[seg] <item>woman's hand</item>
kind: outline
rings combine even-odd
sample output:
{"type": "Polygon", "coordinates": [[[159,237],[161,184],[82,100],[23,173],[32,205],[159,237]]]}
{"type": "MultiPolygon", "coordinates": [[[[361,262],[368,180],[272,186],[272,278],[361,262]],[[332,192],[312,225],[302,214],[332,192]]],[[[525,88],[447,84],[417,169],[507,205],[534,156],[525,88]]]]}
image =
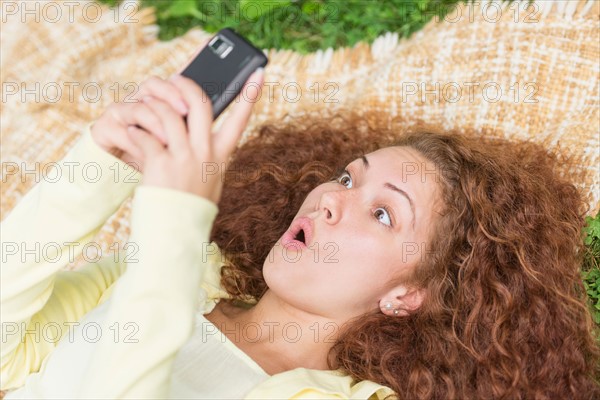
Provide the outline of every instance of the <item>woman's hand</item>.
{"type": "Polygon", "coordinates": [[[142,185],[165,187],[195,194],[218,203],[222,189],[221,175],[225,172],[229,156],[236,147],[240,137],[246,126],[263,82],[263,72],[256,72],[248,79],[241,93],[233,103],[231,113],[218,131],[213,133],[211,127],[213,122],[211,101],[199,85],[190,79],[179,75],[173,75],[168,81],[178,89],[190,110],[187,116],[187,127],[182,115],[171,103],[152,96],[144,97],[143,102],[154,115],[152,124],[140,125],[144,128],[152,130],[159,126],[167,142],[166,148],[156,134],[152,135],[142,129],[130,125],[127,129],[127,136],[141,152],[144,160],[144,173],[142,185]]]}
{"type": "Polygon", "coordinates": [[[91,136],[99,147],[125,162],[130,164],[138,170],[143,172],[144,161],[142,151],[131,140],[127,133],[127,128],[132,125],[138,125],[156,137],[163,146],[167,144],[167,139],[164,126],[162,126],[162,122],[155,113],[142,98],[153,97],[167,104],[182,117],[188,113],[188,107],[179,89],[172,82],[155,77],[151,77],[140,85],[140,89],[133,98],[138,102],[127,103],[114,103],[109,106],[91,128],[91,136]]]}
{"type": "MultiPolygon", "coordinates": [[[[179,88],[170,81],[155,77],[151,77],[142,83],[138,91],[132,98],[136,102],[126,103],[114,103],[110,105],[93,125],[91,129],[91,135],[96,144],[104,150],[125,162],[130,164],[140,172],[144,171],[144,165],[143,154],[126,133],[127,129],[130,125],[137,125],[154,135],[163,145],[167,145],[167,137],[157,118],[147,104],[141,102],[144,97],[150,96],[167,103],[182,116],[187,115],[188,107],[179,88]]],[[[210,40],[205,38],[201,43],[196,52],[185,65],[189,65],[210,40]]],[[[178,71],[178,73],[184,70],[185,66],[178,71]]]]}

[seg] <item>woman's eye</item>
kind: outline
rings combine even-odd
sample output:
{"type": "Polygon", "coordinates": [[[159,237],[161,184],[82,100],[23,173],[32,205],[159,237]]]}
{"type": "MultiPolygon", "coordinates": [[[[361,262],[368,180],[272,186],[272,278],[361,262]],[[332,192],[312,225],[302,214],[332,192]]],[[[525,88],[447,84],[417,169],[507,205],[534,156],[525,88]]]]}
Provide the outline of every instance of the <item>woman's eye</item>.
{"type": "Polygon", "coordinates": [[[345,170],[337,179],[337,181],[348,188],[352,188],[352,178],[348,172],[346,171],[345,170]]]}
{"type": "Polygon", "coordinates": [[[375,211],[374,213],[375,217],[385,225],[391,227],[392,225],[389,211],[384,207],[378,207],[375,211]]]}
{"type": "MultiPolygon", "coordinates": [[[[391,213],[386,206],[381,206],[375,209],[374,214],[377,220],[381,223],[387,227],[393,227],[391,217],[391,213]]],[[[345,169],[338,177],[333,179],[344,186],[348,188],[352,188],[353,182],[351,174],[345,169]]]]}

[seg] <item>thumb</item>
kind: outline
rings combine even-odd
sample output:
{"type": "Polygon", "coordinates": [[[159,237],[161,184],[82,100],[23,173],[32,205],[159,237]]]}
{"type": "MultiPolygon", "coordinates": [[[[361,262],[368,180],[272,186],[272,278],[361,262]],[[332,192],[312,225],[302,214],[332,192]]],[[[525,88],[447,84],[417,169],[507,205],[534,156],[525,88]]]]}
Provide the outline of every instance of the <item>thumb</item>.
{"type": "Polygon", "coordinates": [[[127,133],[129,137],[133,142],[136,145],[141,149],[145,157],[151,156],[156,154],[164,150],[163,145],[155,138],[150,134],[145,131],[134,126],[129,126],[127,129],[127,133]]]}

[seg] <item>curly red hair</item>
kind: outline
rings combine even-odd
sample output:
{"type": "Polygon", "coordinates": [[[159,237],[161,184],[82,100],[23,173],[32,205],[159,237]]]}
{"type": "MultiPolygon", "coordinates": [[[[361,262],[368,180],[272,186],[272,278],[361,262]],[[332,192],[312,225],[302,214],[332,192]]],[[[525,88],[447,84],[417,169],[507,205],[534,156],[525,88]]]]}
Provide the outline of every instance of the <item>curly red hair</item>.
{"type": "Polygon", "coordinates": [[[405,317],[390,317],[376,311],[352,320],[330,351],[328,362],[331,369],[341,368],[358,381],[367,379],[391,387],[400,398],[414,399],[517,398],[600,398],[599,373],[600,353],[580,274],[584,248],[581,232],[588,209],[576,187],[557,173],[559,156],[533,143],[470,137],[453,133],[436,133],[375,128],[364,118],[351,112],[326,119],[304,119],[260,126],[251,139],[236,151],[225,179],[220,208],[211,236],[228,260],[222,270],[222,285],[239,305],[259,299],[267,289],[262,273],[263,261],[292,220],[307,194],[317,185],[331,179],[334,173],[359,156],[389,145],[410,146],[439,168],[444,208],[435,224],[427,251],[410,280],[426,292],[422,306],[405,317]]]}

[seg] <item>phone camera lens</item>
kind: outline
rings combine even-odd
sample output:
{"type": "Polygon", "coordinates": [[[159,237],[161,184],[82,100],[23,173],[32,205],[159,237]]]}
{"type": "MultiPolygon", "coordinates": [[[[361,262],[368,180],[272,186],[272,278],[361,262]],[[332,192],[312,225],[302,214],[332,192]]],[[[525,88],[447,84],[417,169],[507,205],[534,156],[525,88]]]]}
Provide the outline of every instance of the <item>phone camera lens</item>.
{"type": "Polygon", "coordinates": [[[218,50],[221,45],[223,42],[224,41],[220,39],[216,39],[218,40],[215,40],[212,44],[213,49],[218,50]]]}
{"type": "Polygon", "coordinates": [[[218,36],[213,38],[209,45],[210,49],[218,56],[222,59],[226,57],[233,49],[233,44],[226,39],[222,38],[218,36]]]}

